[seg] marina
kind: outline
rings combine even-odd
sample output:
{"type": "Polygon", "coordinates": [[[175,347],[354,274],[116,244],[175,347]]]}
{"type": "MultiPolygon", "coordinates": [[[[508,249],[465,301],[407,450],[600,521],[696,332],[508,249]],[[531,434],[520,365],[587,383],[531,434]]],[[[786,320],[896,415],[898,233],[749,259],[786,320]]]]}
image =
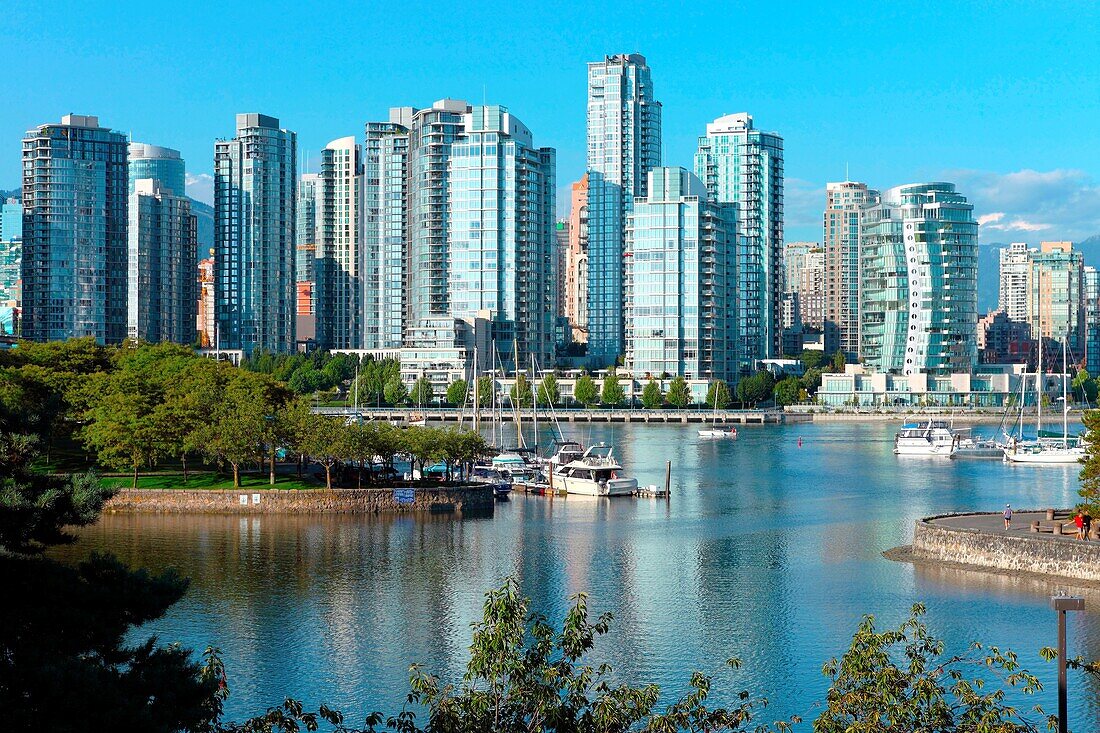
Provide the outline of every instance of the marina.
{"type": "MultiPolygon", "coordinates": [[[[660,684],[667,696],[683,690],[690,669],[715,673],[714,699],[728,700],[741,688],[771,697],[768,716],[803,715],[825,689],[821,663],[846,648],[862,614],[873,613],[883,626],[899,622],[914,602],[926,602],[930,627],[955,651],[978,639],[1017,651],[1023,663],[1050,679],[1054,667],[1038,658],[1037,649],[1051,642],[1050,592],[1065,584],[890,562],[880,553],[912,541],[913,525],[923,517],[953,511],[997,511],[1010,501],[1014,507],[1071,506],[1076,500],[1078,466],[1049,466],[1040,471],[1006,462],[900,458],[891,452],[896,423],[832,423],[745,427],[736,441],[702,441],[693,425],[591,425],[564,432],[585,445],[606,441],[640,486],[662,486],[671,460],[671,498],[656,500],[527,494],[517,490],[484,515],[262,516],[107,515],[64,554],[110,549],[124,561],[156,569],[173,566],[193,581],[188,595],[164,617],[142,630],[199,649],[215,644],[231,659],[229,715],[266,707],[292,695],[354,711],[399,709],[407,689],[407,665],[416,662],[449,681],[461,674],[469,645],[469,623],[480,616],[483,591],[514,574],[537,611],[559,620],[572,593],[587,591],[592,611],[614,613],[611,632],[597,647],[598,654],[629,679],[660,684]],[[745,662],[740,671],[723,671],[720,660],[737,655],[745,662]]],[[[1075,616],[1070,653],[1100,659],[1100,620],[1093,612],[1075,616]]],[[[1070,699],[1074,715],[1098,719],[1097,697],[1083,693],[1070,699]]],[[[1054,704],[1050,687],[1036,698],[1016,702],[1054,704]]],[[[550,446],[552,433],[543,425],[540,444],[550,446]]],[[[995,426],[982,426],[974,437],[992,436],[995,426]]]]}

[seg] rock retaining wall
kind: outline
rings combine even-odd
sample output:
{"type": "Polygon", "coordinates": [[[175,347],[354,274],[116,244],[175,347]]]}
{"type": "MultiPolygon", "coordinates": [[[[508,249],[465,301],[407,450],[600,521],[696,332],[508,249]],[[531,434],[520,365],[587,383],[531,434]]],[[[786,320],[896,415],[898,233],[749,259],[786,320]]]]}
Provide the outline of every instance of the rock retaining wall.
{"type": "Polygon", "coordinates": [[[463,511],[492,512],[494,500],[491,486],[471,486],[441,488],[354,489],[260,490],[250,488],[231,490],[164,490],[122,489],[105,505],[105,512],[224,514],[401,513],[413,512],[458,513],[463,511]]]}
{"type": "Polygon", "coordinates": [[[1050,575],[1100,582],[1100,543],[1059,540],[1039,535],[1004,535],[972,529],[953,528],[935,524],[930,521],[939,517],[929,517],[916,522],[912,551],[917,559],[950,562],[999,570],[1050,575]]]}

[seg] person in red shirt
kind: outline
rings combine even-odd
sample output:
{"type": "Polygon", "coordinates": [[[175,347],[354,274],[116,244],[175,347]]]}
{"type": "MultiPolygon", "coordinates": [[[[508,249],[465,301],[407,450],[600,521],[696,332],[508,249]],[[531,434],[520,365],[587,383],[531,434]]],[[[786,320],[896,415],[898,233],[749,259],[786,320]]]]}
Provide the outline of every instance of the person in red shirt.
{"type": "Polygon", "coordinates": [[[1079,510],[1074,518],[1074,522],[1076,527],[1076,539],[1081,540],[1083,539],[1083,526],[1084,522],[1082,513],[1079,510]]]}

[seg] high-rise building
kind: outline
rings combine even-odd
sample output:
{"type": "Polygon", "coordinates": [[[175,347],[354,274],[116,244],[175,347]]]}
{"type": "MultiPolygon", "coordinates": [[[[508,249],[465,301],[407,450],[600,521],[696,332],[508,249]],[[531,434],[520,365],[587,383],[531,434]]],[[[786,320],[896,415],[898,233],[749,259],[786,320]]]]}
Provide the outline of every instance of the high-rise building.
{"type": "Polygon", "coordinates": [[[977,329],[977,345],[980,363],[985,364],[1029,363],[1034,360],[1035,342],[1032,338],[1029,324],[1025,321],[1011,320],[1003,310],[997,309],[979,319],[977,329]]]}
{"type": "Polygon", "coordinates": [[[517,350],[524,365],[531,354],[542,364],[550,364],[554,353],[554,326],[557,309],[556,295],[555,178],[555,150],[535,147],[530,130],[503,106],[474,106],[465,116],[461,133],[450,148],[449,187],[449,237],[450,309],[453,317],[471,322],[480,316],[489,318],[501,363],[515,368],[513,355],[517,350]]]}
{"type": "Polygon", "coordinates": [[[588,353],[594,363],[610,365],[625,351],[625,320],[626,290],[629,277],[630,255],[625,248],[625,226],[636,197],[645,197],[648,171],[661,165],[661,104],[655,99],[650,70],[643,55],[637,54],[619,54],[588,64],[587,137],[588,227],[588,353]]]}
{"type": "Polygon", "coordinates": [[[821,246],[815,242],[789,242],[784,247],[784,291],[798,293],[799,317],[802,323],[816,329],[822,329],[824,325],[825,297],[825,254],[821,246]]]}
{"type": "Polygon", "coordinates": [[[409,130],[415,110],[411,107],[391,108],[388,122],[368,122],[365,130],[364,157],[363,247],[371,258],[372,266],[365,274],[364,348],[388,349],[401,347],[405,341],[406,323],[410,302],[407,296],[409,243],[409,130]]]}
{"type": "MultiPolygon", "coordinates": [[[[296,277],[298,282],[315,282],[315,264],[318,235],[318,223],[317,212],[320,193],[320,174],[305,173],[300,175],[298,183],[296,210],[296,277]]],[[[298,316],[314,316],[314,305],[312,297],[307,302],[305,309],[299,308],[298,316]]]]}
{"type": "Polygon", "coordinates": [[[588,339],[588,178],[586,173],[580,180],[572,184],[569,223],[569,238],[564,275],[565,284],[564,288],[565,300],[564,313],[572,329],[572,340],[581,343],[586,343],[588,339]]]}
{"type": "Polygon", "coordinates": [[[101,127],[96,116],[65,115],[59,123],[45,124],[27,132],[23,140],[23,234],[22,259],[23,300],[22,335],[29,340],[44,341],[90,336],[102,343],[119,343],[126,337],[127,219],[127,143],[125,134],[101,127]]]}
{"type": "Polygon", "coordinates": [[[628,341],[627,364],[634,375],[658,376],[667,373],[698,379],[731,379],[738,371],[736,328],[736,210],[733,205],[712,203],[703,182],[685,168],[663,167],[650,170],[647,197],[637,199],[628,221],[628,245],[633,257],[633,303],[628,341]]]}
{"type": "Polygon", "coordinates": [[[1100,374],[1100,272],[1095,267],[1087,266],[1084,269],[1085,310],[1085,356],[1086,370],[1093,376],[1100,374]]]}
{"type": "Polygon", "coordinates": [[[973,217],[973,208],[951,183],[935,182],[899,186],[883,192],[880,201],[863,211],[861,239],[862,281],[861,306],[862,316],[861,353],[869,370],[905,374],[971,372],[977,361],[977,223],[973,217]]]}
{"type": "Polygon", "coordinates": [[[0,207],[0,242],[7,242],[22,241],[22,226],[23,208],[19,199],[9,197],[0,207]]]}
{"type": "Polygon", "coordinates": [[[777,133],[754,129],[752,116],[746,113],[725,115],[707,125],[706,135],[699,138],[695,162],[695,173],[704,182],[714,202],[736,204],[738,219],[738,313],[739,355],[742,369],[748,369],[754,360],[776,356],[781,349],[780,306],[784,283],[782,271],[784,170],[783,163],[783,138],[777,133]]]}
{"type": "Polygon", "coordinates": [[[826,205],[823,217],[823,239],[825,255],[825,316],[824,331],[827,351],[842,350],[849,361],[854,361],[859,356],[860,342],[860,211],[878,198],[878,192],[870,189],[865,183],[846,181],[827,183],[826,205]]]}
{"type": "Polygon", "coordinates": [[[363,171],[361,148],[350,135],[332,142],[322,151],[319,206],[317,214],[319,235],[317,240],[315,308],[317,322],[317,342],[324,349],[362,349],[364,330],[364,270],[375,266],[373,252],[368,263],[362,244],[362,223],[361,219],[363,171]]]}
{"type": "Polygon", "coordinates": [[[566,294],[566,273],[568,265],[568,259],[570,232],[570,224],[568,219],[558,219],[555,225],[555,237],[556,241],[555,254],[555,301],[557,305],[557,311],[554,316],[559,319],[565,318],[566,294]]]}
{"type": "Polygon", "coordinates": [[[295,349],[296,306],[295,243],[297,185],[295,132],[280,128],[278,118],[250,113],[237,115],[236,137],[215,143],[215,235],[216,317],[222,348],[240,349],[249,354],[256,349],[287,353],[295,349]]]}
{"type": "Polygon", "coordinates": [[[22,243],[18,240],[12,241],[0,240],[0,306],[12,307],[18,304],[20,297],[20,279],[22,243]]]}
{"type": "Polygon", "coordinates": [[[142,143],[130,143],[128,147],[129,184],[128,192],[132,195],[136,180],[152,179],[160,182],[159,189],[165,193],[170,193],[180,197],[186,197],[185,182],[185,163],[178,150],[142,143]]]}
{"type": "Polygon", "coordinates": [[[216,346],[215,313],[215,302],[214,291],[215,287],[214,272],[214,256],[200,260],[198,264],[198,310],[196,322],[200,343],[203,348],[210,348],[216,346]]]}
{"type": "Polygon", "coordinates": [[[1010,320],[1021,322],[1028,321],[1028,279],[1030,268],[1030,258],[1031,252],[1025,243],[1012,243],[1009,247],[1000,249],[999,254],[999,309],[1003,311],[1010,320]]]}
{"type": "Polygon", "coordinates": [[[451,146],[462,132],[464,120],[472,107],[465,101],[445,99],[435,102],[430,108],[414,111],[410,121],[408,152],[409,180],[408,193],[408,215],[409,231],[407,272],[409,300],[406,329],[434,318],[449,317],[449,260],[448,243],[449,223],[448,174],[451,146]]]}
{"type": "MultiPolygon", "coordinates": [[[[1077,362],[1085,356],[1085,289],[1082,253],[1073,249],[1072,242],[1041,242],[1038,252],[1031,252],[1027,283],[1027,320],[1031,325],[1033,339],[1054,341],[1059,344],[1065,339],[1069,356],[1077,362]]],[[[1059,363],[1062,355],[1059,349],[1056,355],[1059,363]]]]}
{"type": "Polygon", "coordinates": [[[131,182],[132,191],[129,197],[128,258],[128,337],[149,343],[168,342],[191,344],[195,341],[198,297],[197,245],[197,219],[191,212],[190,199],[173,193],[170,189],[161,188],[159,180],[139,179],[131,182]]]}

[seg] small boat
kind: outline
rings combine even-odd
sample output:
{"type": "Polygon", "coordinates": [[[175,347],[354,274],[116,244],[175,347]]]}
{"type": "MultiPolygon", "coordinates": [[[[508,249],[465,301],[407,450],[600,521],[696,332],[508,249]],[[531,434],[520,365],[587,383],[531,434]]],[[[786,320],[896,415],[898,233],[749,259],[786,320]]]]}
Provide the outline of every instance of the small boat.
{"type": "Polygon", "coordinates": [[[567,493],[591,496],[615,496],[632,495],[638,487],[637,479],[619,476],[624,468],[614,459],[612,446],[600,443],[589,447],[580,458],[553,468],[552,482],[555,488],[562,489],[567,493]]]}
{"type": "Polygon", "coordinates": [[[894,455],[900,455],[949,457],[954,455],[957,449],[957,439],[947,422],[930,419],[924,422],[903,424],[902,429],[895,435],[894,455]]]}
{"type": "Polygon", "coordinates": [[[427,420],[423,413],[415,412],[409,414],[406,419],[406,424],[409,426],[415,426],[422,427],[426,426],[427,420]]]}
{"type": "Polygon", "coordinates": [[[712,428],[699,430],[698,433],[699,437],[706,438],[737,438],[737,429],[732,427],[725,429],[714,427],[712,428]]]}
{"type": "Polygon", "coordinates": [[[1003,458],[1004,446],[993,439],[977,439],[970,437],[959,437],[954,455],[955,458],[970,458],[979,459],[984,458],[999,459],[1003,458]]]}
{"type": "Polygon", "coordinates": [[[473,483],[492,486],[494,497],[498,500],[507,500],[511,495],[513,488],[513,482],[511,476],[503,471],[483,466],[475,466],[469,479],[473,483]]]}
{"type": "Polygon", "coordinates": [[[1033,441],[1025,441],[1015,440],[1002,450],[1005,461],[1015,463],[1057,465],[1082,463],[1086,456],[1086,450],[1080,437],[1074,438],[1070,436],[1068,424],[1068,391],[1069,375],[1066,371],[1067,357],[1067,346],[1063,339],[1062,405],[1062,428],[1061,435],[1055,438],[1047,437],[1042,428],[1041,415],[1043,391],[1041,386],[1042,374],[1042,348],[1040,344],[1038,355],[1038,366],[1035,379],[1037,405],[1036,410],[1036,422],[1037,438],[1033,441]]]}

